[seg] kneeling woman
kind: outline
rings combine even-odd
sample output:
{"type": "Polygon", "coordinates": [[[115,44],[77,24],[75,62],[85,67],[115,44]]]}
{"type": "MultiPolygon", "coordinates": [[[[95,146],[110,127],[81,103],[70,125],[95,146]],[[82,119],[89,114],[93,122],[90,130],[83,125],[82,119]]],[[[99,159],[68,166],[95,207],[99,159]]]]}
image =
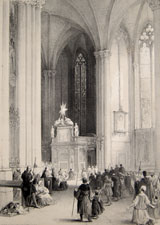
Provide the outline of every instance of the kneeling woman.
{"type": "Polygon", "coordinates": [[[154,208],[154,207],[150,202],[146,194],[145,195],[146,187],[147,186],[141,186],[140,191],[140,192],[135,199],[133,203],[130,207],[134,207],[133,214],[132,222],[138,225],[142,225],[149,224],[151,225],[154,224],[155,220],[149,216],[148,211],[148,206],[154,208]]]}
{"type": "Polygon", "coordinates": [[[80,185],[78,189],[79,190],[74,192],[74,196],[77,198],[78,202],[77,206],[77,210],[80,215],[80,220],[83,221],[83,216],[84,216],[89,220],[87,221],[92,222],[91,217],[91,208],[90,193],[91,195],[90,191],[90,187],[88,183],[87,184],[87,179],[85,178],[82,179],[83,184],[80,185]]]}

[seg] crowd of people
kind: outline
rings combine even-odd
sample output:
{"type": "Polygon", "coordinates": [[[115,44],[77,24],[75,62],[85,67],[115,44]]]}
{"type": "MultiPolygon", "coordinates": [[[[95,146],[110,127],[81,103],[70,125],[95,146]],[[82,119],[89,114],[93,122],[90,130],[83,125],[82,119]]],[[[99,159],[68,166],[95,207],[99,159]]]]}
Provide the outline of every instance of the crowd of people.
{"type": "Polygon", "coordinates": [[[132,221],[137,224],[147,224],[151,225],[155,223],[155,219],[159,219],[160,217],[160,176],[153,173],[148,174],[147,171],[143,171],[141,177],[140,173],[136,174],[134,178],[135,182],[134,183],[134,187],[135,191],[134,200],[130,207],[133,207],[133,216],[132,221]]]}
{"type": "Polygon", "coordinates": [[[80,219],[82,222],[83,218],[83,217],[87,217],[90,222],[92,221],[92,218],[97,219],[104,211],[104,205],[110,206],[112,203],[112,201],[117,201],[122,198],[127,194],[125,193],[133,193],[133,189],[131,183],[131,179],[130,174],[126,173],[125,169],[121,163],[120,167],[116,166],[114,169],[112,168],[109,170],[105,169],[103,173],[99,172],[96,166],[94,167],[88,167],[88,169],[82,169],[81,175],[82,177],[82,183],[77,190],[74,191],[74,195],[76,199],[77,197],[78,203],[78,208],[77,210],[80,215],[80,219]]]}
{"type": "Polygon", "coordinates": [[[41,207],[39,206],[44,206],[48,205],[52,203],[52,197],[50,196],[48,188],[43,185],[43,183],[39,174],[33,174],[32,171],[29,166],[28,166],[21,176],[23,182],[22,183],[22,192],[24,200],[24,205],[27,206],[33,206],[37,208],[41,207]]]}
{"type": "MultiPolygon", "coordinates": [[[[53,168],[49,168],[45,167],[42,171],[37,173],[33,168],[31,169],[28,165],[26,169],[22,174],[20,169],[18,168],[14,170],[13,175],[13,180],[21,180],[22,182],[23,205],[24,206],[33,206],[37,208],[48,205],[54,202],[51,196],[52,190],[57,191],[66,190],[68,187],[67,180],[69,176],[70,175],[67,175],[66,171],[62,171],[61,169],[57,172],[55,172],[53,168]]],[[[13,193],[13,197],[15,200],[19,200],[20,193],[20,189],[14,188],[13,193]]]]}
{"type": "MultiPolygon", "coordinates": [[[[138,225],[143,224],[154,224],[156,218],[160,218],[160,176],[153,173],[147,174],[147,171],[127,172],[121,163],[120,166],[116,165],[115,168],[106,169],[102,172],[98,171],[96,166],[85,169],[83,168],[81,172],[76,175],[71,168],[68,172],[64,170],[60,169],[56,171],[52,168],[48,169],[46,166],[41,173],[35,173],[33,168],[27,167],[23,173],[18,169],[13,172],[13,180],[22,180],[22,190],[24,201],[26,206],[33,206],[39,208],[39,207],[51,204],[53,200],[50,194],[50,189],[58,191],[68,189],[68,180],[82,179],[82,183],[74,192],[74,196],[77,200],[77,211],[80,215],[80,219],[82,222],[85,216],[90,221],[98,218],[104,211],[106,206],[111,206],[115,202],[129,196],[133,198],[133,202],[128,209],[133,208],[133,215],[132,222],[138,225]]],[[[17,195],[18,189],[14,189],[14,195],[17,195]]]]}
{"type": "Polygon", "coordinates": [[[114,201],[118,201],[123,198],[129,196],[133,199],[133,203],[127,209],[133,208],[132,222],[138,225],[144,224],[143,225],[147,224],[151,225],[155,223],[155,219],[160,217],[160,176],[156,175],[153,173],[147,174],[147,171],[129,172],[126,171],[121,163],[119,167],[117,165],[109,170],[105,169],[103,173],[98,171],[96,168],[88,168],[87,170],[83,169],[81,174],[82,178],[82,185],[80,185],[78,189],[74,191],[74,195],[77,199],[78,204],[77,208],[80,215],[80,220],[82,221],[84,217],[88,218],[88,221],[92,221],[92,218],[98,218],[100,214],[102,214],[104,210],[104,206],[110,206],[114,201]]]}

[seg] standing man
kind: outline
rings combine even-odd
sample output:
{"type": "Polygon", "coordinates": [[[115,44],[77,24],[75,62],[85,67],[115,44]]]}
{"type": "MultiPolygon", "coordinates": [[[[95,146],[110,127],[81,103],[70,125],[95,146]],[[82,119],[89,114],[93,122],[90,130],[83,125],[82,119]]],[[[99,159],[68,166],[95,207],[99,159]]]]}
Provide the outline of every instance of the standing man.
{"type": "Polygon", "coordinates": [[[30,206],[30,200],[32,200],[34,204],[35,207],[38,208],[39,208],[38,204],[37,204],[35,195],[36,191],[33,185],[33,176],[31,172],[31,169],[28,165],[26,169],[24,172],[23,172],[21,177],[23,181],[22,186],[22,190],[23,196],[25,200],[25,204],[28,206],[30,206]]]}
{"type": "Polygon", "coordinates": [[[88,183],[86,178],[83,178],[82,181],[83,182],[79,187],[77,191],[75,189],[74,194],[74,195],[77,199],[78,201],[77,206],[77,210],[80,215],[80,220],[83,221],[83,217],[86,217],[90,223],[91,221],[92,223],[91,216],[91,205],[90,196],[91,192],[90,187],[88,183]]]}

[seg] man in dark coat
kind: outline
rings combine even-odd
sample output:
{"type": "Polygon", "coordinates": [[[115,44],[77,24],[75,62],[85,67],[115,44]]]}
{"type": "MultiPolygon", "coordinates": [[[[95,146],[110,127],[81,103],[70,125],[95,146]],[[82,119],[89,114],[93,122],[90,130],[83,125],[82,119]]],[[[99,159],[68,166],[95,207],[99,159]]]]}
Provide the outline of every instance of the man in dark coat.
{"type": "Polygon", "coordinates": [[[87,180],[88,179],[84,178],[82,180],[83,183],[79,186],[78,191],[76,191],[74,192],[74,196],[76,197],[78,201],[77,206],[77,210],[80,215],[80,220],[83,221],[83,216],[84,216],[89,220],[87,221],[92,222],[91,217],[91,209],[90,192],[91,192],[89,184],[88,185],[87,180]]]}
{"type": "Polygon", "coordinates": [[[26,170],[23,172],[21,177],[23,181],[22,186],[22,190],[23,196],[25,200],[25,204],[28,206],[30,206],[30,202],[28,201],[32,200],[34,204],[35,207],[38,208],[39,208],[38,204],[37,204],[35,195],[36,191],[33,185],[33,176],[31,172],[31,170],[29,166],[27,166],[26,170]]]}
{"type": "Polygon", "coordinates": [[[119,200],[120,196],[120,180],[118,175],[117,174],[113,174],[112,176],[113,186],[113,196],[115,200],[119,200]]]}
{"type": "Polygon", "coordinates": [[[42,174],[41,178],[44,178],[44,186],[49,189],[48,175],[48,171],[46,166],[42,174]]]}
{"type": "Polygon", "coordinates": [[[125,174],[126,173],[125,169],[122,164],[120,164],[119,171],[120,173],[125,174]]]}

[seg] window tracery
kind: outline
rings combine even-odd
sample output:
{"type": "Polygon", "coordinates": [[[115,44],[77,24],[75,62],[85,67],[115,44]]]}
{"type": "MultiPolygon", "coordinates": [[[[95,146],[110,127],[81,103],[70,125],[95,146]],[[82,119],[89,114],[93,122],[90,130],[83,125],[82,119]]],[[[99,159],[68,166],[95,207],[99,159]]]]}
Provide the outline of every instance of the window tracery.
{"type": "Polygon", "coordinates": [[[139,40],[139,59],[140,71],[139,76],[140,96],[140,117],[141,125],[140,123],[141,128],[151,128],[152,126],[153,119],[152,104],[153,99],[152,99],[153,79],[153,72],[154,66],[153,62],[154,48],[154,30],[151,24],[147,24],[142,31],[139,40]]]}
{"type": "Polygon", "coordinates": [[[75,108],[75,122],[77,122],[80,128],[80,133],[82,134],[86,132],[86,60],[83,54],[80,52],[77,57],[75,63],[75,108]]]}

